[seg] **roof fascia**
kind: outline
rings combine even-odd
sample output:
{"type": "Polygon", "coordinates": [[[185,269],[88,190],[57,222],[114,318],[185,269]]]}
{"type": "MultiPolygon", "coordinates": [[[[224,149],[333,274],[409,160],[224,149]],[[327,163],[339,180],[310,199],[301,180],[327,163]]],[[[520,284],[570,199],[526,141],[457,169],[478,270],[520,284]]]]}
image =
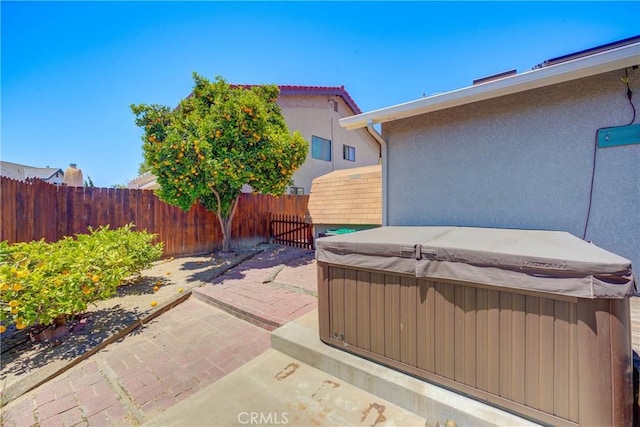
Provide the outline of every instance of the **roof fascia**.
{"type": "Polygon", "coordinates": [[[354,129],[366,127],[368,122],[382,123],[454,107],[560,83],[604,73],[640,64],[640,43],[636,43],[618,48],[554,65],[532,70],[501,79],[440,94],[340,119],[338,124],[347,129],[354,129]]]}

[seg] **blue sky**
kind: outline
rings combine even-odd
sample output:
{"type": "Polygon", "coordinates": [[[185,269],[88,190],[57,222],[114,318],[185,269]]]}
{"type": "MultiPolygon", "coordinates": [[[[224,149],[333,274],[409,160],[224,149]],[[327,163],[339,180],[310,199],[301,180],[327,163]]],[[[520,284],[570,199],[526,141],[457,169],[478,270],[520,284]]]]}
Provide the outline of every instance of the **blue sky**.
{"type": "Polygon", "coordinates": [[[101,188],[124,183],[135,177],[142,158],[140,131],[128,106],[139,103],[175,105],[191,91],[193,70],[211,79],[220,74],[230,83],[249,84],[271,83],[287,85],[343,86],[364,112],[471,85],[473,79],[514,68],[522,72],[547,59],[640,34],[640,1],[610,2],[229,2],[0,2],[1,26],[1,160],[38,166],[66,167],[73,162],[101,188]]]}

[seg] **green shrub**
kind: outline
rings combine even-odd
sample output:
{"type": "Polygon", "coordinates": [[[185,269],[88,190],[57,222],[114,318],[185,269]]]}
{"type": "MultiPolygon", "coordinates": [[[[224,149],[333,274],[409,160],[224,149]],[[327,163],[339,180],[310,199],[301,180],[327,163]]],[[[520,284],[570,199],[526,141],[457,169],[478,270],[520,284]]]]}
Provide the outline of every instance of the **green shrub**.
{"type": "Polygon", "coordinates": [[[130,224],[111,231],[108,226],[95,229],[89,228],[89,233],[66,238],[49,244],[43,240],[10,245],[0,241],[0,332],[4,331],[9,323],[14,323],[19,330],[36,324],[47,325],[60,316],[68,316],[85,311],[89,303],[109,298],[114,295],[118,286],[127,278],[150,266],[151,262],[159,258],[162,253],[162,244],[152,244],[155,235],[144,232],[131,231],[134,225],[130,224]]]}

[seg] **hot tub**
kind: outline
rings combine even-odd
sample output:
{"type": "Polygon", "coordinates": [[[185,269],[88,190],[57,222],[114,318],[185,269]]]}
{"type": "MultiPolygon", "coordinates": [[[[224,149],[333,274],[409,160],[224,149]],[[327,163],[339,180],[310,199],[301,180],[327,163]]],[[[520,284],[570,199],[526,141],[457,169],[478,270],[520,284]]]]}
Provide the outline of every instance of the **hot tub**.
{"type": "Polygon", "coordinates": [[[319,333],[323,342],[540,422],[555,425],[630,425],[632,418],[632,356],[630,332],[629,296],[634,293],[634,279],[629,261],[564,232],[456,227],[385,227],[321,239],[317,243],[319,333]]]}

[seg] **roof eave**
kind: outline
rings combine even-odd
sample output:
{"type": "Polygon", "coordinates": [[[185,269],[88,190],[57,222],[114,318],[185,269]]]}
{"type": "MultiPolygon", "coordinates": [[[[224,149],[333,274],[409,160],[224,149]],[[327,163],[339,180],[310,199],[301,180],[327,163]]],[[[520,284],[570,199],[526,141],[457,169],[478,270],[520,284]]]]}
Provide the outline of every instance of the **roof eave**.
{"type": "MultiPolygon", "coordinates": [[[[326,86],[306,86],[284,85],[277,85],[280,91],[280,95],[286,96],[289,95],[323,95],[340,96],[348,107],[351,109],[354,114],[361,114],[362,112],[359,107],[343,86],[338,87],[326,86]]],[[[247,89],[257,85],[247,84],[231,84],[232,89],[240,87],[247,89]]],[[[185,98],[187,99],[193,97],[193,91],[185,98]]],[[[180,105],[174,108],[179,109],[180,105]]]]}
{"type": "Polygon", "coordinates": [[[427,113],[507,95],[604,73],[640,64],[640,43],[633,44],[558,64],[525,72],[512,76],[408,102],[340,119],[339,125],[349,130],[366,127],[368,122],[377,123],[382,123],[427,113]]]}
{"type": "Polygon", "coordinates": [[[48,180],[54,178],[56,174],[61,173],[64,175],[64,171],[61,170],[63,169],[59,169],[55,171],[56,172],[51,173],[47,179],[48,180]]]}
{"type": "Polygon", "coordinates": [[[354,114],[361,114],[362,112],[358,106],[345,89],[344,86],[336,87],[325,87],[303,86],[284,86],[279,86],[281,95],[328,95],[341,97],[346,105],[352,110],[354,114]]]}

